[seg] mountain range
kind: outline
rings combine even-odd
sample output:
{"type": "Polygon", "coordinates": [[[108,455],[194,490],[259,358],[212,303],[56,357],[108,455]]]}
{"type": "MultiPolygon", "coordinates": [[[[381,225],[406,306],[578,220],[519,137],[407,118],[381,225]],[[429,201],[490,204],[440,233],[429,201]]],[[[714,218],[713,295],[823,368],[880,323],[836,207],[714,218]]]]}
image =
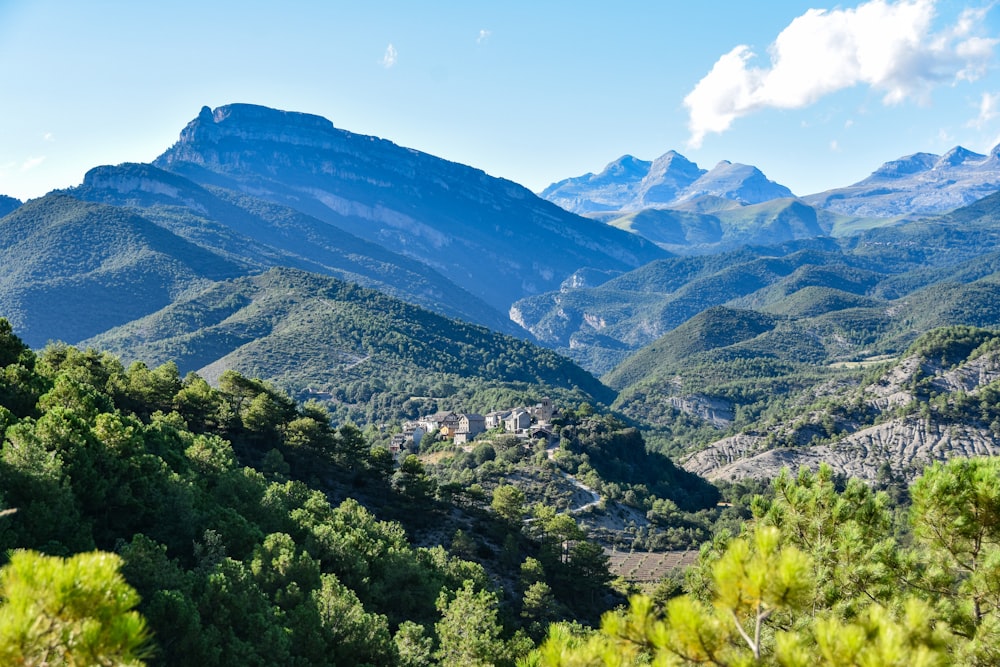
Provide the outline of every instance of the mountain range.
{"type": "MultiPolygon", "coordinates": [[[[756,204],[795,196],[788,188],[770,180],[756,167],[722,161],[708,172],[672,149],[652,162],[626,155],[608,164],[602,172],[564,179],[545,188],[539,195],[570,211],[587,215],[614,212],[621,214],[651,209],[674,209],[692,212],[702,212],[756,204]]],[[[854,184],[800,197],[804,203],[817,208],[857,218],[889,218],[942,213],[971,203],[1000,189],[1000,145],[985,156],[958,146],[943,155],[917,153],[886,162],[868,177],[854,184]]]]}
{"type": "MultiPolygon", "coordinates": [[[[662,259],[599,284],[576,288],[567,285],[555,292],[523,298],[511,308],[512,317],[544,344],[561,351],[598,374],[607,373],[639,350],[708,308],[723,306],[817,314],[840,312],[855,317],[854,307],[867,299],[877,299],[870,313],[877,321],[888,311],[909,313],[914,294],[946,284],[968,284],[985,278],[998,269],[995,255],[1000,239],[998,224],[999,193],[945,216],[896,226],[876,228],[854,236],[791,241],[773,246],[746,246],[729,252],[662,259]]],[[[944,317],[932,323],[925,318],[922,326],[950,324],[989,324],[969,311],[961,316],[944,317]]],[[[842,349],[847,359],[858,353],[859,348],[849,344],[842,349]]],[[[931,313],[941,304],[921,302],[931,313]]],[[[992,307],[981,313],[988,318],[994,316],[992,307]]],[[[917,314],[913,312],[902,320],[913,321],[917,314]]],[[[888,346],[885,351],[900,351],[898,346],[888,346]]]]}
{"type": "Polygon", "coordinates": [[[55,339],[111,350],[127,361],[167,362],[212,379],[233,368],[274,382],[297,397],[327,401],[341,420],[384,421],[461,403],[488,410],[502,393],[505,402],[551,394],[565,401],[607,404],[651,434],[654,446],[684,455],[725,438],[764,432],[767,447],[784,439],[767,437],[774,423],[802,418],[801,407],[820,393],[834,401],[856,400],[822,387],[858,382],[859,369],[900,358],[910,344],[935,327],[1000,327],[1000,194],[991,194],[945,214],[876,218],[822,208],[832,202],[886,201],[917,207],[907,188],[964,197],[988,185],[995,152],[986,157],[957,149],[945,156],[920,155],[888,163],[869,179],[870,188],[820,202],[791,196],[752,167],[723,163],[706,172],[673,151],[652,163],[624,157],[597,176],[563,182],[560,194],[606,208],[581,217],[513,183],[380,139],[342,131],[321,117],[243,104],[202,110],[154,163],[94,167],[79,185],[28,202],[0,199],[0,312],[33,348],[55,339]],[[623,213],[620,201],[640,207],[623,213]]]}
{"type": "Polygon", "coordinates": [[[675,151],[670,151],[651,162],[645,161],[626,155],[607,165],[601,173],[570,178],[554,183],[541,192],[540,196],[572,212],[586,214],[604,211],[634,211],[650,208],[668,208],[706,197],[715,197],[743,204],[753,204],[775,199],[795,196],[788,188],[769,180],[756,167],[722,161],[708,172],[675,151]]]}
{"type": "Polygon", "coordinates": [[[567,396],[609,404],[615,394],[571,362],[508,334],[532,338],[505,315],[513,299],[555,287],[582,269],[612,276],[667,254],[655,245],[630,233],[564,211],[510,182],[381,140],[336,129],[324,118],[245,105],[203,111],[181,134],[180,140],[154,163],[94,167],[79,185],[23,204],[13,199],[0,225],[0,308],[26,342],[37,348],[52,340],[111,348],[125,360],[176,361],[183,369],[217,377],[230,367],[263,376],[299,397],[327,397],[359,421],[397,416],[407,398],[456,400],[455,392],[469,399],[483,386],[567,396]],[[321,281],[334,279],[380,291],[362,291],[350,306],[337,307],[311,293],[342,290],[321,281]],[[396,398],[373,409],[367,402],[391,389],[396,398]],[[347,372],[370,359],[369,367],[347,372]]]}
{"type": "Polygon", "coordinates": [[[480,324],[502,332],[523,335],[500,311],[458,286],[435,269],[293,209],[237,192],[213,186],[203,187],[181,176],[144,164],[96,167],[87,173],[82,185],[62,192],[77,199],[129,209],[182,238],[243,267],[243,274],[278,266],[290,267],[333,276],[382,291],[449,316],[480,324]]]}
{"type": "Polygon", "coordinates": [[[988,155],[979,154],[958,146],[943,155],[918,153],[885,163],[866,178],[853,185],[803,197],[807,203],[841,213],[869,217],[891,217],[903,215],[940,213],[967,205],[1000,189],[1000,146],[994,147],[988,155]]]}
{"type": "Polygon", "coordinates": [[[479,170],[400,147],[388,141],[337,129],[325,118],[236,103],[213,110],[206,108],[182,131],[179,141],[152,164],[205,186],[217,186],[290,207],[443,273],[460,287],[504,313],[515,299],[555,288],[571,273],[584,266],[608,270],[628,270],[665,255],[659,248],[644,239],[570,213],[538,197],[514,182],[491,177],[479,170]]]}

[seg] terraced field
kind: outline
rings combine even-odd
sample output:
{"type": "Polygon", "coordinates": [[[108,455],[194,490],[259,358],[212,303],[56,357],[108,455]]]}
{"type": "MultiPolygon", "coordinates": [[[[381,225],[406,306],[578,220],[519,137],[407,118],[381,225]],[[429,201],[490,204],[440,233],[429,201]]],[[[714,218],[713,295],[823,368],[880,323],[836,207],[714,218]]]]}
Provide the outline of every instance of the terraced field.
{"type": "Polygon", "coordinates": [[[686,567],[695,563],[698,558],[698,551],[694,550],[684,551],[650,552],[645,551],[627,552],[611,551],[607,552],[610,558],[609,570],[613,576],[620,576],[628,581],[638,583],[653,583],[658,581],[672,570],[686,567]]]}

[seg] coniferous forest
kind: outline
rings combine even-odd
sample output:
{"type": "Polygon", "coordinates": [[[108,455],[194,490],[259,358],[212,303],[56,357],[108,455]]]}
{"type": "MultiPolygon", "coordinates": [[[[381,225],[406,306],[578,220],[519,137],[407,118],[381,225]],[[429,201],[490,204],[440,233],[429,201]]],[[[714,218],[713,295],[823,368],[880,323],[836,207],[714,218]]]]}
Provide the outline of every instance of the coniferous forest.
{"type": "MultiPolygon", "coordinates": [[[[449,484],[443,468],[434,474],[412,455],[395,467],[389,453],[351,424],[334,427],[318,404],[298,405],[265,383],[228,372],[214,389],[196,375],[180,376],[175,366],[124,365],[110,354],[53,343],[35,354],[3,322],[0,343],[4,442],[0,466],[4,508],[0,538],[8,559],[0,573],[0,654],[3,664],[200,665],[555,665],[654,664],[991,665],[1000,659],[1000,471],[997,458],[959,459],[929,467],[909,489],[880,491],[830,471],[784,473],[768,486],[722,488],[731,511],[744,510],[746,522],[717,521],[696,565],[641,592],[609,576],[606,556],[568,513],[529,503],[517,486],[494,482],[510,463],[485,455],[473,468],[482,484],[449,484]]],[[[564,445],[610,478],[627,483],[610,460],[601,459],[600,438],[629,437],[628,428],[582,409],[563,417],[564,445]]],[[[676,497],[687,509],[712,504],[714,491],[691,484],[676,497]]]]}

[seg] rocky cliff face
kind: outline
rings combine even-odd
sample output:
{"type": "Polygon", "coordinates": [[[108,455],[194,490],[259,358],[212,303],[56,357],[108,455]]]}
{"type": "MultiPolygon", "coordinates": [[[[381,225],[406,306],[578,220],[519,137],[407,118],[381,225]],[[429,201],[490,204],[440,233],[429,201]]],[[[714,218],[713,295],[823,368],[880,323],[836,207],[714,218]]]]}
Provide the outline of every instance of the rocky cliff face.
{"type": "Polygon", "coordinates": [[[388,141],[335,129],[328,119],[248,105],[232,105],[212,110],[205,108],[183,131],[178,142],[155,161],[156,165],[202,184],[220,185],[288,206],[437,269],[460,286],[504,313],[518,297],[558,288],[562,281],[583,266],[608,271],[625,271],[666,254],[642,238],[563,211],[513,182],[488,176],[482,171],[398,146],[388,141]]]}

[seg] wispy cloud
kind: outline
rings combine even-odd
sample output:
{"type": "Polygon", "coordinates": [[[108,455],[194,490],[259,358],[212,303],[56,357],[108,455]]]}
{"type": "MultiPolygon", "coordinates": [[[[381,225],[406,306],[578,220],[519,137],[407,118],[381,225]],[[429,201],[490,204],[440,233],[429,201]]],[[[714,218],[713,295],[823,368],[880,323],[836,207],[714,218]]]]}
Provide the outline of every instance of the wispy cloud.
{"type": "Polygon", "coordinates": [[[489,39],[492,33],[490,30],[484,29],[480,29],[477,39],[477,44],[481,44],[489,39]]]}
{"type": "Polygon", "coordinates": [[[757,56],[748,45],[740,45],[723,55],[683,100],[689,114],[690,146],[699,147],[707,134],[727,131],[736,119],[766,108],[792,109],[805,107],[834,92],[863,83],[883,94],[883,104],[896,104],[908,99],[924,100],[933,86],[981,77],[999,41],[976,34],[988,9],[965,10],[955,24],[935,33],[932,29],[936,0],[871,0],[854,8],[829,10],[810,9],[792,21],[769,48],[770,67],[756,67],[752,63],[757,56]]]}
{"type": "Polygon", "coordinates": [[[45,132],[42,137],[43,141],[48,142],[53,142],[55,141],[55,137],[53,133],[51,132],[45,132]]]}
{"type": "Polygon", "coordinates": [[[1000,93],[983,93],[982,97],[979,104],[979,111],[977,117],[968,122],[966,126],[978,129],[982,129],[1000,114],[1000,93]]]}
{"type": "Polygon", "coordinates": [[[396,64],[398,55],[397,51],[393,44],[389,43],[381,60],[382,67],[391,68],[396,64]]]}
{"type": "Polygon", "coordinates": [[[46,158],[45,156],[39,156],[30,158],[23,162],[20,167],[20,171],[25,172],[35,168],[42,164],[46,158]]]}

